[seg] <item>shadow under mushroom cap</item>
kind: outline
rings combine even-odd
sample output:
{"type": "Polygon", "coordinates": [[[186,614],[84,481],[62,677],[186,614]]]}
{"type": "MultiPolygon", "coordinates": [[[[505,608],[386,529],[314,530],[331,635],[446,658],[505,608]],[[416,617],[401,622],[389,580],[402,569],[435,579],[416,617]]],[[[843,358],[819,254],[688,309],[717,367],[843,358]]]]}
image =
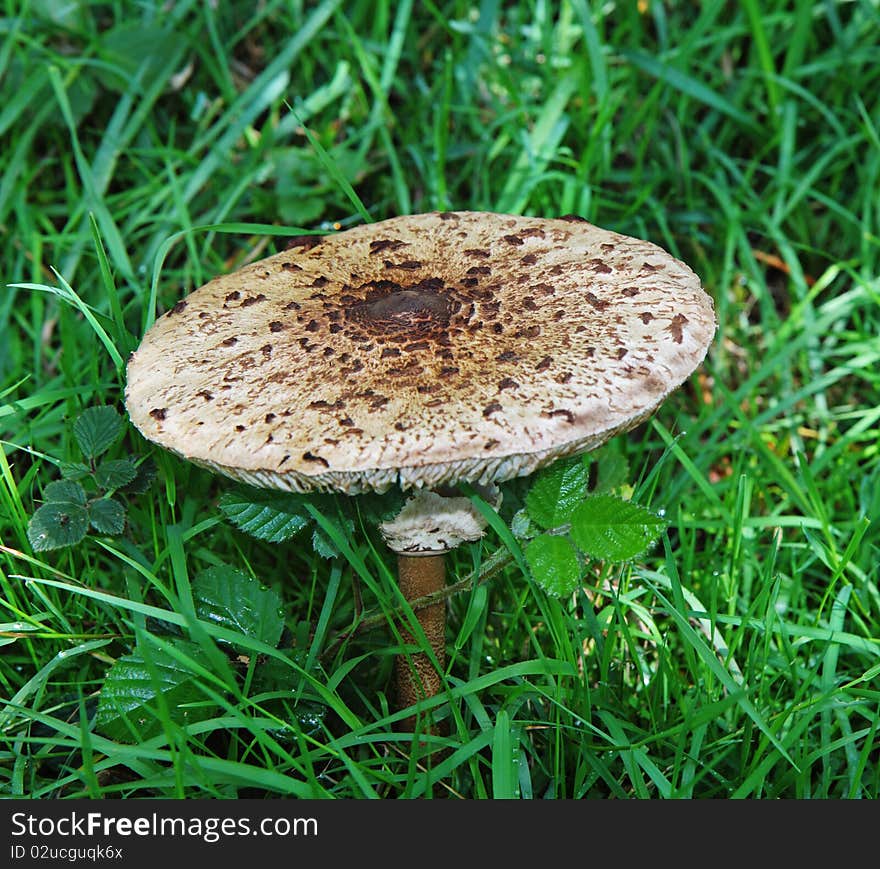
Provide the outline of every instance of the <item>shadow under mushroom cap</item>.
{"type": "Polygon", "coordinates": [[[695,273],[657,246],[570,219],[541,219],[476,212],[452,212],[399,217],[304,242],[204,285],[157,320],[129,361],[126,403],[131,419],[144,436],[190,460],[253,485],[294,491],[333,490],[348,492],[431,486],[465,480],[487,483],[526,474],[559,457],[595,447],[644,420],[702,362],[715,331],[714,310],[695,273]]]}

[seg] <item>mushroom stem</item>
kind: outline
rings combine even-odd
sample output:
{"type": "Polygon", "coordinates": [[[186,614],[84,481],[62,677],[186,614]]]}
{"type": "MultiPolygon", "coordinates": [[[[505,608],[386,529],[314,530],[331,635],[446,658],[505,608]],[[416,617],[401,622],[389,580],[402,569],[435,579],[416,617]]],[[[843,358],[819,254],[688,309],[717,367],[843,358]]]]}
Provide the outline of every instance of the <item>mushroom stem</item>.
{"type": "MultiPolygon", "coordinates": [[[[440,691],[441,677],[428,654],[420,652],[413,654],[399,654],[395,662],[397,698],[398,708],[407,708],[419,700],[435,696],[440,691]]],[[[443,590],[445,583],[445,556],[441,553],[415,556],[398,554],[398,583],[404,598],[409,602],[443,590]]],[[[445,641],[446,611],[445,602],[441,601],[418,609],[415,614],[441,669],[445,666],[445,641]]],[[[402,635],[405,643],[415,644],[419,643],[410,631],[404,630],[402,635]]],[[[415,718],[411,717],[402,721],[402,727],[407,730],[415,729],[415,718]]]]}
{"type": "MultiPolygon", "coordinates": [[[[399,587],[408,603],[422,598],[415,614],[436,658],[439,668],[435,668],[428,654],[399,655],[396,661],[397,708],[406,708],[419,700],[433,697],[439,692],[441,683],[440,673],[445,667],[445,633],[446,611],[442,593],[445,587],[445,569],[444,554],[465,542],[480,540],[487,523],[468,497],[442,494],[422,488],[414,493],[396,516],[380,525],[380,530],[388,547],[398,554],[399,587]],[[426,605],[424,600],[427,596],[433,601],[426,605]]],[[[411,730],[415,729],[415,719],[411,716],[402,723],[402,729],[411,730]]],[[[493,486],[486,493],[499,504],[501,495],[493,486]]],[[[404,629],[403,638],[409,644],[415,642],[413,635],[404,629]]]]}

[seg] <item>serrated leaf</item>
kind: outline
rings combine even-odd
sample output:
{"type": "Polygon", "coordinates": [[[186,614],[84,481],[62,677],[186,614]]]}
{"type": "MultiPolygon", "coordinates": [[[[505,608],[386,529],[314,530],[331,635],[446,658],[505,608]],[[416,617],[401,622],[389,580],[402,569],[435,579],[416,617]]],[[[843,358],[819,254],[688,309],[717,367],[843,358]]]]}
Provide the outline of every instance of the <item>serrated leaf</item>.
{"type": "Polygon", "coordinates": [[[532,520],[544,528],[555,528],[568,522],[573,510],[586,496],[589,477],[589,462],[586,456],[580,456],[562,460],[538,472],[526,497],[526,507],[532,520]]]}
{"type": "Polygon", "coordinates": [[[570,541],[564,537],[547,534],[541,534],[529,543],[524,553],[533,577],[539,586],[547,592],[556,596],[563,597],[576,591],[581,585],[581,566],[576,552],[570,541]]]}
{"type": "Polygon", "coordinates": [[[92,472],[89,467],[83,463],[75,462],[60,462],[59,469],[63,477],[69,480],[76,481],[84,478],[92,472]]]}
{"type": "MultiPolygon", "coordinates": [[[[102,686],[96,717],[96,727],[103,735],[121,742],[141,742],[162,732],[162,723],[156,698],[161,694],[172,721],[184,725],[207,719],[216,713],[217,707],[209,701],[196,682],[194,673],[184,661],[179,660],[166,650],[150,648],[146,656],[139,650],[118,659],[110,669],[102,686]]],[[[199,665],[210,668],[207,657],[198,645],[180,640],[174,640],[175,648],[199,665]]]]}
{"type": "Polygon", "coordinates": [[[147,458],[137,465],[135,476],[131,482],[122,487],[126,494],[141,494],[148,489],[156,477],[157,473],[157,467],[155,461],[151,458],[147,458]]]}
{"type": "Polygon", "coordinates": [[[126,513],[123,505],[113,498],[100,498],[90,502],[88,506],[88,516],[91,524],[100,534],[114,535],[119,534],[124,530],[126,513]]]}
{"type": "Polygon", "coordinates": [[[85,490],[78,482],[67,480],[60,480],[49,483],[43,490],[43,500],[48,503],[85,505],[87,498],[85,490]]]}
{"type": "Polygon", "coordinates": [[[219,506],[224,515],[237,527],[257,538],[271,542],[282,542],[289,539],[303,530],[312,521],[304,505],[306,496],[251,489],[239,488],[222,496],[219,502],[219,506]]]}
{"type": "Polygon", "coordinates": [[[662,517],[636,504],[608,494],[590,496],[576,508],[571,517],[571,537],[579,548],[594,558],[611,561],[626,561],[639,555],[655,542],[667,525],[662,517]]]}
{"type": "Polygon", "coordinates": [[[33,515],[28,525],[27,534],[34,551],[41,552],[77,544],[84,538],[88,530],[89,522],[87,510],[82,506],[70,503],[48,503],[40,507],[33,515]]]}
{"type": "Polygon", "coordinates": [[[106,460],[99,464],[95,470],[95,481],[100,488],[105,490],[118,489],[132,482],[137,474],[137,468],[134,460],[130,458],[106,460]]]}
{"type": "MultiPolygon", "coordinates": [[[[336,545],[324,530],[324,529],[316,525],[314,528],[312,538],[312,545],[315,552],[320,556],[326,559],[332,559],[340,556],[340,551],[336,545]]],[[[339,522],[335,522],[329,517],[324,517],[336,525],[342,535],[345,536],[354,530],[354,522],[347,518],[344,522],[347,531],[342,528],[339,522]]]]}
{"type": "Polygon", "coordinates": [[[123,430],[123,421],[121,415],[111,406],[99,406],[86,409],[77,419],[73,428],[74,436],[81,451],[87,459],[93,459],[101,455],[108,450],[121,434],[123,430]]]}
{"type": "Polygon", "coordinates": [[[193,579],[192,588],[196,614],[202,619],[273,646],[279,642],[285,621],[282,600],[276,592],[262,585],[254,578],[231,567],[223,565],[204,569],[193,579]]]}

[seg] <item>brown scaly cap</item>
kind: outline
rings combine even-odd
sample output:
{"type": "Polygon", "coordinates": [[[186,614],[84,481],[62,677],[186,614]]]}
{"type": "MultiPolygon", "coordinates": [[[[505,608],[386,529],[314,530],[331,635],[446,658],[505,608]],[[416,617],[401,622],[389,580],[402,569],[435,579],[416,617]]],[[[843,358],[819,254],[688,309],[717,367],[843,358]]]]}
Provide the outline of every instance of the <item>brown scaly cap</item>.
{"type": "Polygon", "coordinates": [[[126,403],[131,419],[145,437],[191,461],[252,485],[293,491],[334,490],[351,493],[469,481],[483,484],[527,474],[559,457],[589,450],[644,420],[702,361],[715,331],[713,306],[695,273],[654,244],[601,229],[579,219],[543,219],[474,212],[452,212],[399,217],[323,237],[306,236],[285,251],[208,282],[157,320],[129,361],[126,403]]]}

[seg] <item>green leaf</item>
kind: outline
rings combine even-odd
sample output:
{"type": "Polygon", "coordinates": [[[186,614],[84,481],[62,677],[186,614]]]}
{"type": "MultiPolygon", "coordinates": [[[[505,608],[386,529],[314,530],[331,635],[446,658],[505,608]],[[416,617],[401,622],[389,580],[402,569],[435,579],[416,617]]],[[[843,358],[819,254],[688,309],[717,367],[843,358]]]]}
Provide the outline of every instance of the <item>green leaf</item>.
{"type": "Polygon", "coordinates": [[[88,504],[88,517],[92,526],[101,534],[114,535],[119,534],[124,530],[126,514],[123,505],[115,499],[107,497],[93,500],[88,504]]]}
{"type": "Polygon", "coordinates": [[[127,494],[141,494],[147,491],[156,477],[157,473],[157,467],[155,461],[151,458],[147,458],[140,463],[137,467],[135,476],[132,481],[122,487],[127,494]]]}
{"type": "Polygon", "coordinates": [[[547,534],[541,534],[529,543],[525,550],[525,556],[533,577],[539,586],[550,594],[561,597],[567,596],[577,590],[581,585],[582,570],[576,551],[569,540],[565,537],[547,534]]]}
{"type": "Polygon", "coordinates": [[[86,493],[82,486],[77,482],[66,480],[59,480],[51,483],[46,486],[43,491],[43,500],[48,503],[73,504],[84,506],[87,499],[86,493]]]}
{"type": "Polygon", "coordinates": [[[90,474],[91,470],[86,464],[78,462],[61,462],[59,465],[60,472],[65,479],[76,481],[84,478],[90,474]]]}
{"type": "MultiPolygon", "coordinates": [[[[337,557],[341,554],[338,548],[324,529],[316,525],[314,528],[312,538],[312,545],[315,552],[320,556],[326,559],[332,559],[337,557]]],[[[339,531],[344,536],[348,536],[354,529],[354,522],[349,519],[344,520],[344,524],[329,517],[326,517],[339,531]]]]}
{"type": "Polygon", "coordinates": [[[123,431],[123,421],[121,415],[111,406],[99,406],[86,409],[77,419],[73,428],[73,432],[80,449],[87,459],[93,459],[107,451],[112,444],[116,441],[123,431]]]}
{"type": "Polygon", "coordinates": [[[238,487],[234,491],[224,494],[219,501],[219,506],[224,515],[237,527],[257,538],[271,542],[282,542],[301,532],[311,521],[304,505],[306,496],[274,492],[238,487]]]}
{"type": "Polygon", "coordinates": [[[526,497],[526,506],[531,519],[544,528],[553,528],[568,523],[573,509],[586,497],[589,475],[589,459],[585,456],[579,456],[556,462],[549,467],[539,471],[526,497]]]}
{"type": "MultiPolygon", "coordinates": [[[[130,743],[141,742],[162,732],[162,718],[157,700],[160,693],[173,723],[184,725],[207,719],[216,713],[218,707],[208,700],[197,684],[194,671],[186,661],[180,660],[164,649],[150,648],[146,655],[140,650],[136,650],[130,655],[119,658],[110,669],[102,686],[96,717],[96,728],[108,738],[130,743]]],[[[204,652],[197,645],[176,639],[174,645],[181,655],[208,669],[210,664],[204,652]]]]}
{"type": "Polygon", "coordinates": [[[134,459],[130,458],[107,460],[100,463],[95,470],[95,479],[98,486],[105,490],[118,489],[129,484],[136,478],[138,470],[134,459]]]}
{"type": "Polygon", "coordinates": [[[312,536],[312,547],[316,554],[325,559],[333,559],[339,556],[340,553],[338,548],[327,534],[318,526],[314,526],[312,536]]]}
{"type": "Polygon", "coordinates": [[[77,544],[84,538],[88,530],[89,520],[85,507],[71,503],[48,503],[40,507],[33,515],[28,525],[27,534],[34,551],[40,552],[77,544]]]}
{"type": "Polygon", "coordinates": [[[631,559],[642,553],[660,536],[667,524],[662,517],[640,506],[611,495],[604,494],[589,497],[576,508],[571,517],[571,536],[577,546],[594,558],[612,561],[623,561],[631,559]]]}
{"type": "Polygon", "coordinates": [[[192,585],[195,608],[198,617],[272,646],[277,645],[284,627],[284,613],[281,599],[277,593],[261,584],[254,578],[231,567],[223,565],[202,570],[194,579],[192,585]]]}

